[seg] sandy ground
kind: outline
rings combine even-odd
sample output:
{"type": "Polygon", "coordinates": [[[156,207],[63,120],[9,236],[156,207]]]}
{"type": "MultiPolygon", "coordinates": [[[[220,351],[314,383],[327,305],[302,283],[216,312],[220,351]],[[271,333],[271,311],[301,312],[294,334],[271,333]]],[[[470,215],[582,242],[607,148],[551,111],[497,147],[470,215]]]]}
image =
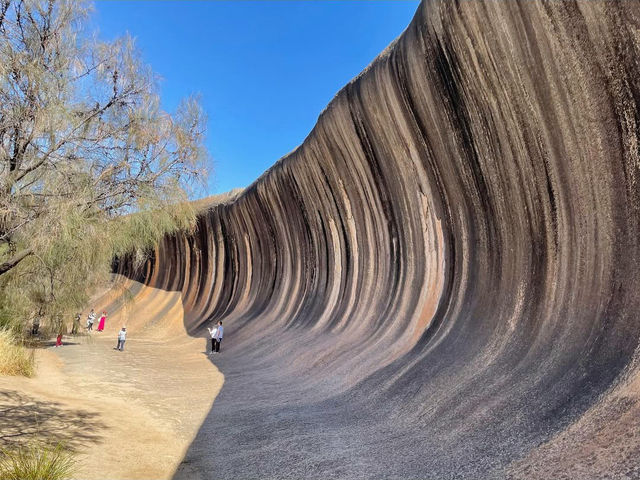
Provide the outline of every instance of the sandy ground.
{"type": "Polygon", "coordinates": [[[37,353],[38,368],[36,378],[0,377],[0,446],[5,446],[35,437],[62,442],[75,450],[80,463],[75,479],[160,479],[171,478],[222,386],[224,378],[205,353],[205,340],[189,338],[182,328],[181,305],[178,294],[137,287],[132,305],[128,307],[128,314],[117,313],[109,317],[105,332],[76,337],[65,337],[64,347],[39,349],[37,353]],[[123,353],[115,350],[117,330],[128,320],[130,332],[123,353]]]}

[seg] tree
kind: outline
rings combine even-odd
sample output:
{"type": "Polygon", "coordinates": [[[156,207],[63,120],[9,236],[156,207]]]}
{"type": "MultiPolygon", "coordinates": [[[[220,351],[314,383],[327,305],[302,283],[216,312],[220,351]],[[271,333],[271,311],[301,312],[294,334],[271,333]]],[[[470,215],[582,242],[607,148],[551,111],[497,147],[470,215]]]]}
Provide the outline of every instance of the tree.
{"type": "Polygon", "coordinates": [[[140,57],[131,38],[126,37],[103,43],[86,31],[91,6],[79,0],[0,0],[0,289],[0,319],[18,314],[19,309],[7,296],[21,297],[22,315],[37,310],[60,310],[81,303],[98,272],[106,273],[112,256],[133,249],[143,250],[168,231],[190,226],[195,216],[186,199],[206,173],[207,154],[203,146],[205,117],[196,98],[185,99],[173,115],[161,110],[156,78],[140,57]]]}

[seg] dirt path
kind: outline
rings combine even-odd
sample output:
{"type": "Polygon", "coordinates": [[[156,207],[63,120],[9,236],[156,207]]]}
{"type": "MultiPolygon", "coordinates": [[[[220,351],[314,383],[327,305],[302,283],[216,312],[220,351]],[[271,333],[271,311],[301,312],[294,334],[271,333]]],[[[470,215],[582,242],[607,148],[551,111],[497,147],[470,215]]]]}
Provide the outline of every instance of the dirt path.
{"type": "Polygon", "coordinates": [[[86,480],[95,479],[170,479],[222,387],[224,377],[204,354],[205,340],[189,338],[181,327],[181,305],[176,294],[139,288],[136,293],[133,312],[138,320],[128,322],[133,325],[123,352],[115,351],[116,335],[123,320],[122,315],[110,315],[105,332],[82,337],[65,337],[66,345],[61,348],[42,349],[37,351],[38,371],[36,378],[0,377],[0,446],[36,437],[64,442],[77,451],[81,466],[75,478],[86,480]],[[149,323],[163,326],[162,335],[170,333],[170,340],[159,340],[158,328],[148,328],[149,323]],[[141,320],[143,310],[147,315],[141,320]]]}

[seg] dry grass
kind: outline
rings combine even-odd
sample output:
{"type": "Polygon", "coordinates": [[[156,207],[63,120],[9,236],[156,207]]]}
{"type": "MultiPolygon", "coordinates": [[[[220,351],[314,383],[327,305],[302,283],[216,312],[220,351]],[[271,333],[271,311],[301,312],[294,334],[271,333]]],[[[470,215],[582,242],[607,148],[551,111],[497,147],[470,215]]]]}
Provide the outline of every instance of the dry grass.
{"type": "Polygon", "coordinates": [[[0,451],[0,479],[5,480],[64,480],[70,478],[74,471],[76,463],[72,455],[61,445],[52,446],[44,444],[33,443],[8,450],[0,451]]]}
{"type": "Polygon", "coordinates": [[[7,330],[0,330],[0,374],[4,375],[23,376],[32,377],[35,372],[35,360],[33,351],[19,344],[14,334],[7,330]]]}

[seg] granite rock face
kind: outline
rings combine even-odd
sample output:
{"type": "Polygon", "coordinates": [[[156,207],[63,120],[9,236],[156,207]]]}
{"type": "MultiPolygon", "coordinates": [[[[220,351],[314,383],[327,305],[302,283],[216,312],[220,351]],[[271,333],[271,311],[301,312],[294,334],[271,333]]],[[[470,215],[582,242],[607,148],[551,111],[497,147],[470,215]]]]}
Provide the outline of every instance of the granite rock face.
{"type": "MultiPolygon", "coordinates": [[[[636,376],[634,357],[640,338],[639,148],[640,96],[640,2],[466,2],[424,0],[406,31],[361,74],[336,94],[303,144],[272,167],[234,201],[214,206],[200,216],[196,233],[166,238],[141,276],[150,286],[182,292],[187,328],[196,335],[213,321],[223,320],[226,329],[221,354],[214,358],[227,381],[175,478],[499,478],[520,473],[508,469],[616,395],[616,389],[636,376]]],[[[619,457],[613,466],[624,470],[632,460],[619,457]]],[[[524,467],[519,472],[527,478],[536,476],[524,467]]]]}

